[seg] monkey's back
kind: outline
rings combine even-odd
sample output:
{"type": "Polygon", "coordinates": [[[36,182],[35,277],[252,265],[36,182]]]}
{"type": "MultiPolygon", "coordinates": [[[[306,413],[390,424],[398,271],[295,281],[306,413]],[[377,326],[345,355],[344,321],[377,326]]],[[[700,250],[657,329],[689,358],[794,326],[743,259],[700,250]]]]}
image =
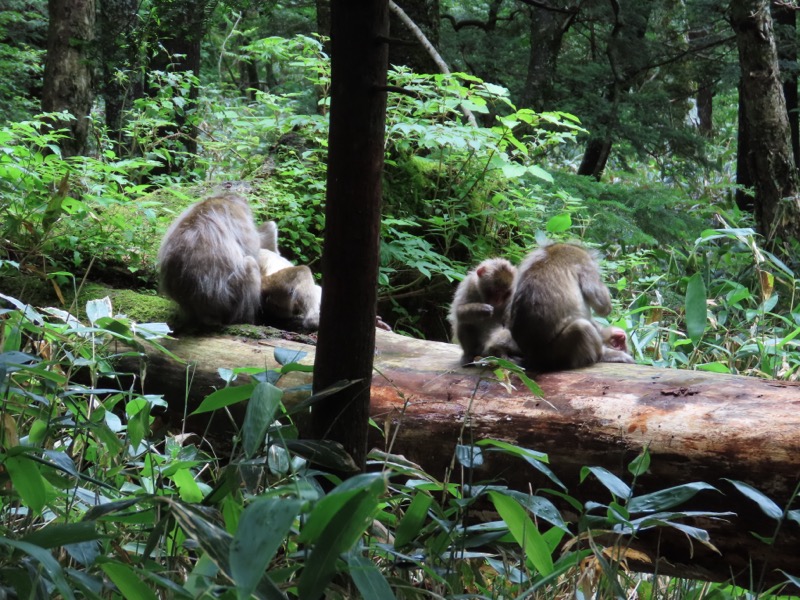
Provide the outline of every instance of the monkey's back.
{"type": "Polygon", "coordinates": [[[260,238],[254,224],[251,210],[244,199],[237,196],[225,195],[206,199],[188,208],[175,220],[166,233],[158,255],[162,291],[177,302],[188,316],[212,323],[253,322],[259,309],[260,295],[260,274],[258,264],[260,238]]]}
{"type": "Polygon", "coordinates": [[[550,244],[532,251],[519,266],[508,314],[508,326],[514,340],[521,350],[527,366],[532,367],[548,365],[553,343],[567,325],[578,318],[590,318],[591,314],[586,306],[582,282],[592,278],[592,274],[597,268],[592,255],[582,247],[572,244],[550,244]]]}

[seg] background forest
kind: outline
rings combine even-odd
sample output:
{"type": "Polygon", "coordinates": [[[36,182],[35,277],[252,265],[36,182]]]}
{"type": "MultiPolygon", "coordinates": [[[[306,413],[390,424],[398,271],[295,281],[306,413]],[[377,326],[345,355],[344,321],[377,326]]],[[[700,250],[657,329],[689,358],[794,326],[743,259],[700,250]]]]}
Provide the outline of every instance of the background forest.
{"type": "MultiPolygon", "coordinates": [[[[650,527],[674,527],[698,544],[712,544],[673,507],[705,488],[698,481],[646,499],[633,485],[649,461],[646,451],[627,467],[628,483],[600,468],[586,468],[611,495],[602,519],[569,496],[541,453],[522,448],[496,447],[541,471],[548,480],[550,497],[436,481],[413,464],[372,456],[386,471],[407,476],[402,484],[372,473],[322,487],[299,449],[269,442],[299,437],[292,413],[280,408],[279,371],[255,376],[251,387],[225,388],[198,412],[221,410],[254,394],[272,408],[248,417],[229,448],[205,447],[168,434],[160,444],[148,443],[162,399],[99,385],[100,376],[119,375],[107,360],[119,340],[133,347],[165,336],[170,303],[157,296],[156,252],[166,225],[187,206],[215,189],[232,189],[247,195],[258,220],[277,220],[282,254],[320,273],[325,214],[330,94],[330,5],[327,1],[102,0],[0,0],[0,298],[2,428],[0,592],[31,597],[353,597],[560,597],[567,590],[577,597],[750,597],[741,587],[677,579],[633,577],[625,561],[642,559],[623,541],[650,527]],[[475,502],[491,502],[500,520],[475,525],[466,516],[475,502]],[[575,529],[550,500],[556,496],[580,514],[575,529]],[[602,547],[590,540],[593,527],[613,531],[617,541],[602,547]],[[98,289],[113,300],[85,302],[98,289]],[[89,372],[88,380],[72,378],[79,367],[89,372]]],[[[377,313],[399,333],[431,340],[449,340],[447,309],[457,282],[482,258],[501,255],[516,263],[541,240],[580,240],[599,249],[615,306],[609,322],[627,330],[637,363],[790,380],[798,379],[800,318],[796,297],[800,203],[796,10],[794,3],[708,0],[668,1],[406,0],[390,4],[391,17],[377,313]]],[[[775,530],[800,523],[793,496],[782,509],[757,490],[736,481],[738,489],[778,523],[775,530]]],[[[769,576],[765,567],[744,579],[755,593],[778,593],[800,573],[769,576]]],[[[467,468],[476,460],[464,444],[457,461],[467,468]]],[[[333,453],[327,468],[339,473],[344,459],[333,453]]],[[[252,372],[219,373],[227,384],[252,372]]],[[[289,373],[300,357],[280,356],[289,373]]]]}

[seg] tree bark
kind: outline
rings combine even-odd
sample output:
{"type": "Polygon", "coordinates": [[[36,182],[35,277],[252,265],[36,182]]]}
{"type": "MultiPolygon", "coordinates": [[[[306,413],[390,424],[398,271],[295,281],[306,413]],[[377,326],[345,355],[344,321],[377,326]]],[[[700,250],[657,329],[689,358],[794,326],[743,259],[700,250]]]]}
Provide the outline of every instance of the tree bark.
{"type": "Polygon", "coordinates": [[[752,190],[753,181],[748,158],[751,152],[747,120],[745,114],[742,84],[741,78],[738,85],[737,142],[736,171],[736,181],[735,200],[739,210],[754,213],[755,207],[752,190]]]}
{"type": "Polygon", "coordinates": [[[67,128],[70,135],[60,142],[62,156],[75,156],[85,154],[89,125],[89,116],[94,98],[92,67],[89,50],[94,38],[95,0],[49,0],[48,7],[49,18],[48,39],[42,96],[42,111],[47,112],[67,111],[75,118],[71,121],[53,122],[54,128],[67,128]]]}
{"type": "Polygon", "coordinates": [[[777,239],[789,240],[800,237],[800,185],[792,151],[790,127],[787,115],[768,0],[731,0],[730,16],[737,41],[742,81],[742,95],[749,136],[749,152],[747,159],[755,190],[755,216],[761,233],[771,242],[777,239]]]}
{"type": "Polygon", "coordinates": [[[773,0],[770,5],[776,26],[776,46],[778,54],[779,65],[786,65],[780,70],[783,82],[783,93],[787,109],[787,117],[790,125],[791,141],[795,167],[800,166],[800,115],[798,115],[798,93],[797,40],[796,7],[787,5],[773,0]]]}
{"type": "Polygon", "coordinates": [[[589,139],[580,165],[577,171],[579,175],[591,176],[599,181],[607,165],[619,125],[619,104],[624,95],[629,94],[637,79],[641,77],[647,68],[649,53],[645,38],[654,4],[651,0],[640,2],[627,0],[623,2],[611,2],[614,19],[614,24],[607,41],[606,53],[611,71],[612,80],[609,84],[603,98],[608,106],[600,131],[593,131],[593,137],[589,139]]]}
{"type": "Polygon", "coordinates": [[[136,0],[105,0],[100,4],[98,35],[98,46],[101,63],[100,67],[102,80],[98,86],[104,102],[105,122],[109,137],[113,142],[117,156],[124,156],[127,151],[123,133],[125,110],[129,108],[133,100],[141,96],[141,70],[136,68],[137,60],[132,32],[136,18],[137,5],[136,0]],[[129,73],[130,80],[124,84],[117,76],[117,69],[129,73]]]}
{"type": "Polygon", "coordinates": [[[331,38],[332,56],[331,109],[326,209],[326,229],[322,257],[323,293],[313,389],[319,391],[342,379],[358,381],[356,385],[315,406],[312,413],[314,437],[339,441],[362,467],[366,458],[368,419],[375,329],[379,256],[380,219],[386,100],[388,16],[388,0],[354,4],[349,0],[331,0],[331,38]]]}
{"type": "MultiPolygon", "coordinates": [[[[454,445],[490,438],[549,453],[551,470],[568,486],[569,494],[581,500],[609,501],[608,492],[589,481],[577,482],[581,466],[601,466],[630,481],[625,466],[645,447],[653,458],[648,472],[636,481],[636,495],[694,481],[706,481],[721,492],[703,492],[682,509],[733,511],[737,514],[718,521],[705,519],[690,523],[708,530],[719,554],[663,529],[641,537],[635,546],[652,557],[654,563],[637,565],[640,569],[701,579],[726,580],[732,573],[743,586],[754,586],[764,568],[766,584],[783,581],[778,569],[800,574],[800,526],[786,522],[772,548],[756,540],[750,532],[773,536],[775,524],[722,478],[742,480],[761,490],[782,507],[788,503],[800,472],[800,413],[797,409],[800,384],[735,376],[628,365],[602,364],[586,369],[546,374],[536,378],[545,395],[537,397],[515,378],[513,390],[496,381],[490,370],[459,367],[460,350],[456,345],[418,340],[377,330],[375,376],[372,380],[370,414],[387,435],[371,430],[371,444],[406,456],[435,477],[452,479],[454,445]]],[[[251,366],[276,368],[272,351],[277,346],[314,353],[314,347],[283,339],[238,340],[227,337],[177,339],[166,344],[174,353],[188,361],[192,376],[187,396],[186,367],[152,351],[149,356],[144,392],[164,395],[179,416],[221,384],[217,368],[251,366]]],[[[474,481],[489,480],[521,490],[553,487],[550,481],[518,460],[499,453],[484,453],[485,464],[472,475],[474,481]]],[[[290,388],[308,381],[309,374],[292,372],[279,385],[290,388]]],[[[284,399],[289,405],[299,399],[296,391],[284,399]]],[[[136,369],[135,359],[128,358],[125,368],[136,369]]],[[[341,346],[342,359],[349,353],[341,346]]]]}
{"type": "MultiPolygon", "coordinates": [[[[147,71],[156,70],[168,73],[183,73],[199,77],[201,57],[201,42],[207,30],[209,20],[208,15],[216,0],[184,0],[178,3],[171,0],[155,0],[154,5],[158,20],[157,30],[153,42],[160,51],[155,53],[147,67],[147,71]]],[[[175,156],[185,155],[180,163],[173,161],[166,162],[151,171],[151,175],[166,175],[174,173],[185,168],[185,161],[190,160],[197,152],[197,127],[190,118],[191,114],[195,109],[198,95],[197,85],[191,85],[186,103],[179,110],[176,108],[174,125],[160,128],[159,134],[162,139],[173,139],[177,147],[172,149],[175,156]]],[[[157,90],[149,89],[145,84],[145,92],[156,96],[157,90]]]]}
{"type": "Polygon", "coordinates": [[[527,7],[530,23],[530,46],[526,78],[519,105],[537,111],[552,110],[556,108],[551,105],[558,58],[561,50],[563,39],[578,12],[571,13],[564,10],[554,10],[543,4],[527,7]]]}

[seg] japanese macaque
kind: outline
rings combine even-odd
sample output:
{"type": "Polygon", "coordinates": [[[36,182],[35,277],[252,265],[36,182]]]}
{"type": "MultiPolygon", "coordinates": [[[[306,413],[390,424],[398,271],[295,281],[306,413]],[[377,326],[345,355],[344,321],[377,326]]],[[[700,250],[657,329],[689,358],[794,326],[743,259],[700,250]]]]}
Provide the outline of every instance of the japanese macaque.
{"type": "MultiPolygon", "coordinates": [[[[476,356],[483,356],[497,351],[506,342],[513,343],[510,336],[497,332],[503,328],[506,309],[511,296],[516,269],[509,261],[500,258],[486,259],[468,274],[456,289],[449,315],[454,337],[462,347],[462,364],[473,362],[476,356]],[[486,345],[492,340],[491,348],[486,345]]],[[[509,355],[502,348],[499,352],[509,355]]]]}
{"type": "Polygon", "coordinates": [[[593,254],[577,244],[556,243],[544,246],[530,253],[519,266],[509,307],[507,327],[520,350],[523,367],[538,372],[584,367],[600,361],[633,363],[633,359],[627,352],[625,332],[617,327],[602,327],[592,319],[592,309],[603,317],[611,312],[610,294],[600,277],[600,271],[593,254]]]}
{"type": "Polygon", "coordinates": [[[223,192],[205,199],[189,207],[171,224],[164,237],[158,255],[161,289],[168,296],[177,302],[186,320],[202,324],[217,325],[236,323],[254,323],[261,307],[261,275],[259,267],[260,236],[254,224],[252,212],[244,198],[234,193],[223,192]]]}
{"type": "Polygon", "coordinates": [[[322,288],[315,283],[311,270],[305,265],[295,266],[288,260],[279,254],[277,246],[277,225],[270,221],[259,227],[262,247],[259,253],[259,263],[261,275],[261,319],[267,323],[294,329],[313,330],[318,329],[322,288]]]}

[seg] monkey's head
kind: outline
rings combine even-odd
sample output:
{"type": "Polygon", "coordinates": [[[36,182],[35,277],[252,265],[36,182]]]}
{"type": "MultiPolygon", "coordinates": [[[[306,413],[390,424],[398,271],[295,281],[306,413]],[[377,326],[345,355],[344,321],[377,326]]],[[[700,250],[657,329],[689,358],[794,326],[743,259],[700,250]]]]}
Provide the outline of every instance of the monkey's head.
{"type": "Polygon", "coordinates": [[[604,342],[608,347],[625,352],[628,352],[627,343],[627,336],[624,330],[618,327],[609,327],[605,329],[604,342]]]}
{"type": "Polygon", "coordinates": [[[507,260],[497,258],[484,261],[477,267],[475,272],[478,279],[479,288],[485,301],[495,307],[504,307],[510,300],[516,268],[507,260]]]}

